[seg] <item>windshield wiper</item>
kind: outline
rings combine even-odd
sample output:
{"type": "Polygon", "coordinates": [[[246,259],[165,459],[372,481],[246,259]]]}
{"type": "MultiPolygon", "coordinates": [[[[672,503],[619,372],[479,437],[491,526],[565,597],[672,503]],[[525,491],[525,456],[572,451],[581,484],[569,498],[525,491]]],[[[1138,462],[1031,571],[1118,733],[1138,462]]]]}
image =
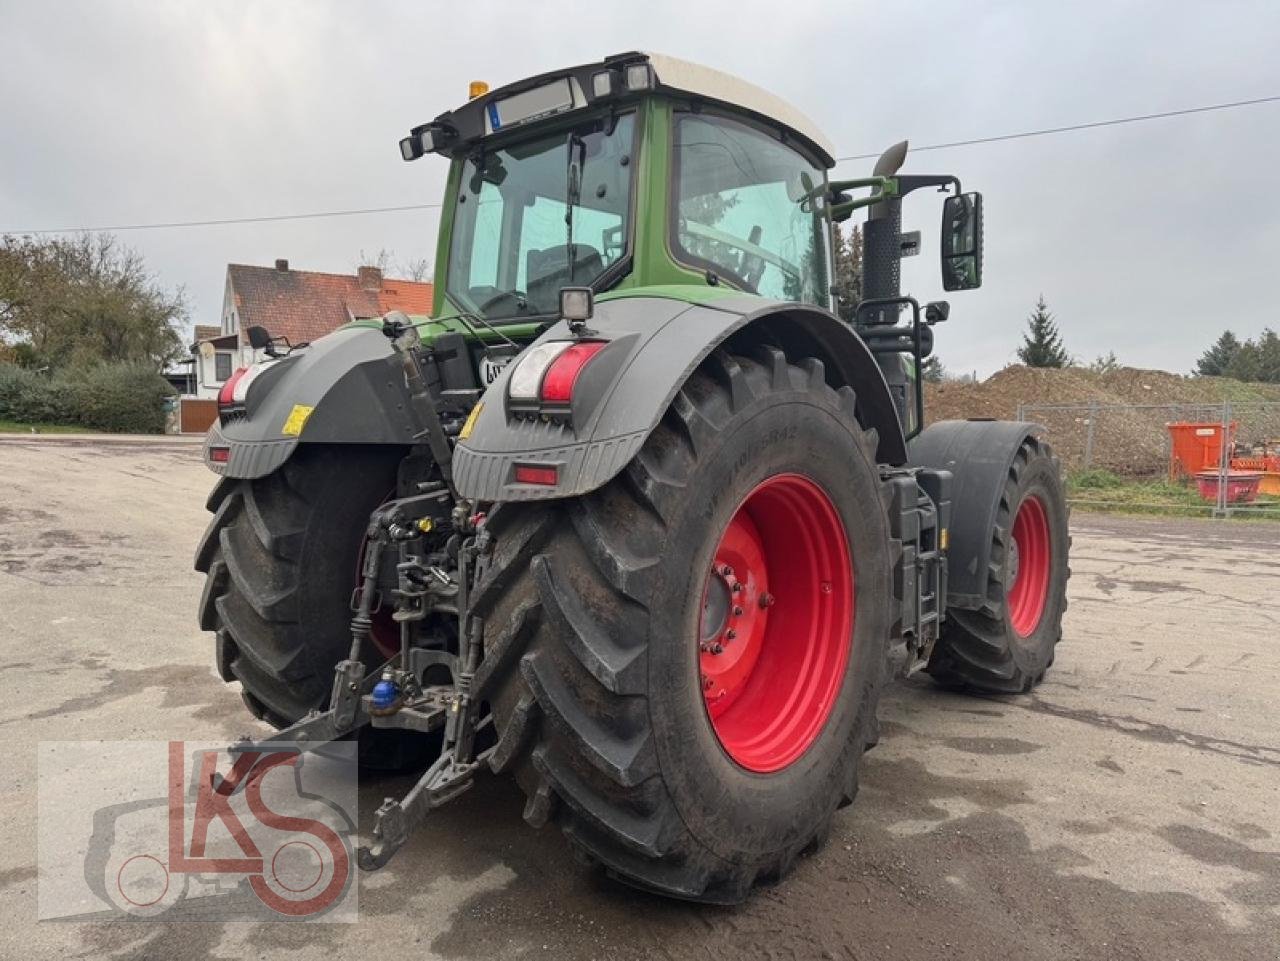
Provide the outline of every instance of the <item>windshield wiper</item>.
{"type": "Polygon", "coordinates": [[[576,247],[573,237],[573,223],[574,209],[581,200],[581,186],[586,156],[586,142],[576,131],[568,135],[567,146],[567,159],[566,210],[565,214],[566,230],[566,249],[568,260],[567,268],[569,284],[573,285],[576,260],[576,247]]]}

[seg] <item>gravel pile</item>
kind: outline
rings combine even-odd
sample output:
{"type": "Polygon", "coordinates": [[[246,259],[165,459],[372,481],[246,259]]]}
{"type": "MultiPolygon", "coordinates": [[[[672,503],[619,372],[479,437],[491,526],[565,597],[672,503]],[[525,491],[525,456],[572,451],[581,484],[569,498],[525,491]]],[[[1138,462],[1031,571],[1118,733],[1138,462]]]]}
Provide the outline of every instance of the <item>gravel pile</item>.
{"type": "Polygon", "coordinates": [[[1122,368],[1102,375],[1082,368],[1042,369],[1011,365],[981,383],[948,382],[928,386],[926,393],[926,420],[1015,417],[1020,405],[1079,406],[1077,410],[1029,411],[1026,418],[1046,426],[1049,439],[1070,470],[1084,467],[1092,402],[1100,407],[1094,426],[1090,466],[1104,468],[1129,476],[1155,476],[1168,470],[1169,442],[1165,425],[1172,421],[1221,421],[1221,403],[1231,400],[1234,420],[1239,423],[1237,439],[1250,444],[1280,437],[1280,385],[1250,384],[1225,378],[1181,376],[1163,371],[1122,368]]]}

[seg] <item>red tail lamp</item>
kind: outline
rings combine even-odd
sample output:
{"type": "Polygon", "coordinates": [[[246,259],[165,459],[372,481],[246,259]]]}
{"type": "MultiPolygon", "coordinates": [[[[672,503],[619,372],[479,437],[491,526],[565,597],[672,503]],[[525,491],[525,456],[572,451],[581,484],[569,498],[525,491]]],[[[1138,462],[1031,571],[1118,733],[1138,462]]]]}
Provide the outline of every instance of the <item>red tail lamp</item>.
{"type": "Polygon", "coordinates": [[[513,402],[524,405],[549,405],[563,407],[571,404],[574,385],[586,364],[608,344],[604,341],[548,341],[531,347],[518,359],[508,382],[508,393],[513,402]]]}
{"type": "Polygon", "coordinates": [[[231,406],[235,401],[236,388],[249,370],[249,367],[242,367],[234,371],[220,389],[217,398],[219,407],[231,406]]]}
{"type": "Polygon", "coordinates": [[[606,345],[603,341],[577,343],[560,353],[549,366],[543,378],[541,389],[541,399],[544,403],[555,404],[567,404],[571,402],[573,389],[579,375],[588,362],[606,345]]]}

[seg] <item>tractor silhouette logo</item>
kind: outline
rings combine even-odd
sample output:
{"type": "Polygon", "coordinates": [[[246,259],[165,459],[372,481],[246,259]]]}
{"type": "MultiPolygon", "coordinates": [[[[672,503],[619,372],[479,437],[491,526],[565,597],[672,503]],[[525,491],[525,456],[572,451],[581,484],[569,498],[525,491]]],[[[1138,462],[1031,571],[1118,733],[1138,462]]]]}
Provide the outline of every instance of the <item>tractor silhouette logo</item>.
{"type": "Polygon", "coordinates": [[[352,844],[355,828],[353,816],[340,805],[305,788],[302,766],[325,761],[284,744],[280,750],[255,750],[227,755],[225,751],[196,749],[186,756],[184,741],[170,741],[167,746],[168,781],[166,795],[111,804],[94,811],[92,833],[84,863],[84,880],[92,892],[115,912],[139,919],[194,920],[272,916],[295,920],[318,919],[332,913],[355,888],[352,844]]]}

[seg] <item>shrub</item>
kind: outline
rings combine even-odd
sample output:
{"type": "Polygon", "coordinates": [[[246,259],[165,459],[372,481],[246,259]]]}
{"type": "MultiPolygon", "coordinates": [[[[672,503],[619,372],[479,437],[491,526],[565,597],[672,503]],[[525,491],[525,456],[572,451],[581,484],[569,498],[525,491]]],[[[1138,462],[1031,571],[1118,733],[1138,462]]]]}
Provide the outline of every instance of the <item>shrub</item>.
{"type": "Polygon", "coordinates": [[[28,423],[70,424],[102,431],[128,433],[162,433],[165,425],[165,399],[174,393],[167,381],[147,365],[125,363],[100,366],[48,376],[10,364],[0,364],[0,419],[28,423]]]}
{"type": "Polygon", "coordinates": [[[1124,482],[1119,476],[1109,470],[1101,468],[1075,471],[1068,478],[1069,486],[1074,489],[1084,490],[1113,489],[1123,486],[1124,482]]]}

